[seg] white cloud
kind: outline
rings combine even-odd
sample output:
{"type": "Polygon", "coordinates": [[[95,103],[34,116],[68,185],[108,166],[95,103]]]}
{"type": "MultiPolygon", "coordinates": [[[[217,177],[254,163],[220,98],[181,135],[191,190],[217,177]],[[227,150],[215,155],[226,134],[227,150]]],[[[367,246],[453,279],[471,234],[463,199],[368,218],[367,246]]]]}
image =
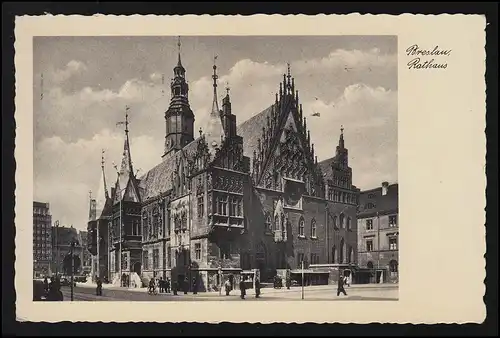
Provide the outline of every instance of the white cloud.
{"type": "MultiPolygon", "coordinates": [[[[130,106],[130,131],[134,166],[141,169],[141,175],[161,161],[164,138],[164,114],[170,102],[170,87],[161,84],[161,71],[154,71],[146,80],[130,79],[114,90],[86,87],[73,93],[63,92],[61,82],[84,71],[90,71],[82,62],[72,61],[64,68],[55,72],[58,82],[52,83],[35,115],[35,141],[35,198],[51,202],[54,215],[81,228],[85,226],[88,215],[88,190],[96,191],[99,178],[101,148],[107,149],[107,163],[108,183],[114,183],[116,176],[110,162],[120,163],[123,146],[123,131],[116,127],[116,122],[122,121],[126,105],[130,106]]],[[[377,186],[384,180],[393,181],[397,179],[397,91],[388,89],[382,84],[372,84],[382,75],[397,68],[394,55],[382,55],[379,50],[357,51],[335,50],[326,57],[295,62],[290,66],[297,85],[318,159],[322,160],[333,156],[342,124],[345,128],[345,138],[349,153],[355,184],[363,189],[377,186]],[[319,119],[310,115],[315,112],[321,113],[319,119]]],[[[248,58],[235,63],[226,73],[220,72],[218,91],[219,105],[225,93],[226,82],[229,83],[233,111],[239,124],[272,104],[287,67],[283,64],[258,63],[248,58]]],[[[196,118],[195,131],[203,127],[212,105],[213,93],[211,74],[190,81],[189,99],[196,118]]]]}
{"type": "Polygon", "coordinates": [[[72,76],[77,75],[87,70],[87,66],[82,62],[75,60],[73,60],[69,62],[68,63],[64,69],[57,70],[50,73],[51,79],[53,81],[56,83],[60,83],[65,81],[72,77],[72,76]]]}
{"type": "MultiPolygon", "coordinates": [[[[106,166],[106,176],[108,188],[114,185],[116,178],[116,172],[111,163],[120,164],[124,141],[124,134],[103,129],[90,140],[81,139],[75,142],[66,143],[61,138],[56,136],[44,139],[35,148],[35,158],[34,199],[42,201],[50,201],[52,214],[65,224],[73,224],[76,228],[85,229],[88,217],[88,193],[91,189],[94,193],[98,191],[101,166],[101,150],[105,148],[106,166]]],[[[134,171],[140,170],[139,176],[160,162],[160,156],[164,145],[148,135],[137,136],[130,139],[134,171]]]]}

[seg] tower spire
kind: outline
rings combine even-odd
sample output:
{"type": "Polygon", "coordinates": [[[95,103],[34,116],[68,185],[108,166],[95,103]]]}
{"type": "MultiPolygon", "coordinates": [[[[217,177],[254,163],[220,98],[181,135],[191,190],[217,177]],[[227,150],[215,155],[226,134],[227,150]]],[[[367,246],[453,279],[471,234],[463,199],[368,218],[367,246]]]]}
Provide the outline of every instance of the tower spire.
{"type": "Polygon", "coordinates": [[[213,84],[213,99],[212,110],[212,114],[219,114],[219,109],[217,99],[217,82],[218,76],[216,71],[217,69],[216,62],[218,55],[214,56],[213,75],[212,74],[213,84]]]}
{"type": "Polygon", "coordinates": [[[104,153],[105,155],[105,151],[103,148],[101,154],[102,154],[101,159],[101,167],[103,180],[104,190],[106,201],[109,197],[109,193],[108,193],[106,181],[105,176],[105,168],[104,166],[105,162],[104,153]]]}
{"type": "Polygon", "coordinates": [[[344,134],[343,136],[344,128],[342,124],[340,129],[341,131],[339,142],[339,145],[342,150],[344,147],[344,134]]]}
{"type": "Polygon", "coordinates": [[[180,36],[178,36],[178,40],[177,44],[178,48],[178,66],[182,67],[181,58],[181,45],[180,36]]]}

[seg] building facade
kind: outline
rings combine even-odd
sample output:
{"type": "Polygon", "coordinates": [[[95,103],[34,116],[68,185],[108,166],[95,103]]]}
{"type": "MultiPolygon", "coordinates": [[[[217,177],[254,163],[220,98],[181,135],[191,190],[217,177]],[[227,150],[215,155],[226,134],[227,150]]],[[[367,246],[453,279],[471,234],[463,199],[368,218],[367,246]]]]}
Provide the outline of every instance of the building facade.
{"type": "Polygon", "coordinates": [[[87,248],[88,248],[88,232],[86,231],[79,231],[78,234],[78,240],[82,248],[80,256],[82,274],[87,275],[91,274],[92,264],[92,259],[91,254],[87,248]]]}
{"type": "Polygon", "coordinates": [[[34,200],[33,205],[33,271],[34,277],[46,276],[51,274],[52,250],[52,217],[50,211],[50,207],[49,203],[35,202],[34,200]]]}
{"type": "Polygon", "coordinates": [[[73,249],[73,255],[78,257],[77,259],[78,269],[77,273],[82,272],[82,262],[80,258],[82,255],[82,245],[79,239],[78,231],[72,226],[68,227],[58,226],[54,226],[52,229],[53,234],[52,249],[52,272],[58,274],[69,274],[71,271],[64,267],[68,266],[65,262],[71,254],[71,244],[74,240],[77,243],[73,249]]]}
{"type": "Polygon", "coordinates": [[[284,271],[291,273],[302,265],[332,264],[338,266],[357,263],[357,228],[356,213],[359,191],[352,183],[352,171],[348,164],[348,154],[342,130],[337,145],[332,144],[332,158],[318,163],[290,68],[284,75],[273,104],[238,127],[228,88],[220,108],[217,96],[217,66],[213,66],[213,101],[209,122],[196,136],[194,128],[195,115],[189,105],[189,88],[180,53],[171,84],[171,102],[164,115],[166,132],[162,161],[141,177],[135,176],[129,142],[128,115],[125,120],[125,137],[123,157],[110,203],[109,270],[111,279],[131,280],[133,276],[140,276],[145,284],[152,277],[169,278],[180,283],[188,281],[191,288],[194,279],[198,290],[214,291],[219,289],[222,281],[229,277],[236,286],[243,271],[258,269],[262,281],[284,271]]]}
{"type": "Polygon", "coordinates": [[[381,187],[364,191],[360,193],[360,201],[358,217],[358,245],[359,251],[358,256],[359,266],[365,270],[364,282],[380,283],[387,282],[397,283],[399,279],[399,243],[398,239],[399,233],[398,206],[398,184],[390,184],[387,182],[383,182],[381,187]]]}

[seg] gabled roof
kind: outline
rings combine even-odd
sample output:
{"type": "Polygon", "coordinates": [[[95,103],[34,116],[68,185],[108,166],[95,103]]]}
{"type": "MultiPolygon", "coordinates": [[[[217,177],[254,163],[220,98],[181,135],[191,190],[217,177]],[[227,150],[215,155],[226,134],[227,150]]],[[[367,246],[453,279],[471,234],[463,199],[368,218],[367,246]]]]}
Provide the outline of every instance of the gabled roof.
{"type": "MultiPolygon", "coordinates": [[[[238,126],[237,129],[238,135],[243,138],[243,155],[249,157],[252,162],[253,158],[253,150],[257,151],[258,147],[258,139],[262,137],[262,128],[267,126],[267,116],[271,117],[271,112],[274,105],[272,105],[252,117],[238,126]]],[[[251,161],[249,166],[251,167],[251,161]]]]}
{"type": "Polygon", "coordinates": [[[331,158],[329,158],[320,162],[318,162],[318,165],[321,170],[323,174],[323,178],[326,180],[331,179],[333,179],[333,172],[331,167],[334,162],[335,158],[333,157],[331,158]]]}

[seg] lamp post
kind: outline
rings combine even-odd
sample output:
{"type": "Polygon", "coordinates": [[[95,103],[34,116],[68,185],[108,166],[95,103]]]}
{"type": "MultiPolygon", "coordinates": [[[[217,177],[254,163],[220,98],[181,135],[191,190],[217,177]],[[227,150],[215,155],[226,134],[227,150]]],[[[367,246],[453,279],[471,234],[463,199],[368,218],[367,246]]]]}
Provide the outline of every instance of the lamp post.
{"type": "MultiPolygon", "coordinates": [[[[377,274],[376,272],[377,283],[380,283],[380,280],[378,280],[378,276],[377,275],[380,270],[380,219],[379,212],[376,213],[377,221],[377,274]]],[[[382,275],[381,276],[382,278],[382,275]]]]}
{"type": "Polygon", "coordinates": [[[58,276],[59,258],[60,260],[59,253],[58,236],[59,220],[56,220],[55,225],[55,239],[56,251],[55,262],[56,266],[55,267],[56,273],[56,277],[58,276]]]}
{"type": "Polygon", "coordinates": [[[79,243],[75,240],[72,240],[70,244],[70,250],[71,268],[71,301],[75,300],[74,299],[74,247],[79,243]]]}
{"type": "Polygon", "coordinates": [[[301,287],[301,298],[304,299],[304,262],[302,259],[301,266],[301,280],[302,278],[301,287]]]}

